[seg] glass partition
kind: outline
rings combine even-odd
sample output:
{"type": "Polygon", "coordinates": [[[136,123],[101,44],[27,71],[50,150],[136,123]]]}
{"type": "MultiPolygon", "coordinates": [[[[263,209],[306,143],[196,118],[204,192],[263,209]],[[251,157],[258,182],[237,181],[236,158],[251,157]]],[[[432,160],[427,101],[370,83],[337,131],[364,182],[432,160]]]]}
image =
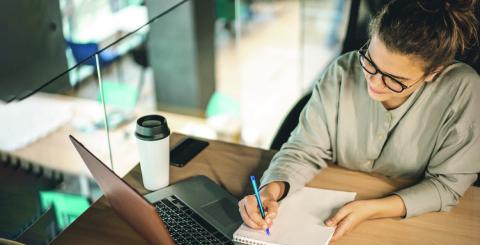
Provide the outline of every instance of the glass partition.
{"type": "MultiPolygon", "coordinates": [[[[108,23],[116,26],[97,26],[105,20],[97,16],[85,17],[82,21],[92,18],[97,20],[88,24],[82,22],[83,30],[75,30],[71,27],[62,28],[62,18],[71,18],[67,12],[82,9],[78,6],[68,6],[68,4],[81,5],[87,14],[102,7],[100,1],[60,1],[39,1],[35,3],[22,1],[7,1],[0,4],[9,7],[17,7],[12,15],[31,16],[21,20],[15,25],[5,24],[1,25],[8,37],[17,38],[16,42],[7,38],[3,38],[1,63],[2,67],[0,71],[2,91],[9,91],[0,99],[11,103],[0,102],[0,115],[2,122],[0,129],[0,237],[32,243],[43,243],[47,242],[68,226],[102,194],[85,165],[69,140],[68,136],[73,135],[106,164],[122,176],[130,169],[117,171],[113,164],[109,141],[110,137],[115,142],[117,133],[108,134],[107,119],[104,111],[114,112],[109,106],[104,106],[103,101],[112,102],[102,96],[101,89],[108,89],[100,84],[102,71],[96,68],[112,65],[115,74],[122,76],[122,57],[127,55],[133,50],[143,45],[148,27],[135,31],[148,21],[146,8],[128,1],[109,2],[110,11],[116,17],[108,23]],[[75,47],[91,48],[90,43],[95,42],[95,49],[90,49],[81,59],[75,58],[75,51],[68,41],[78,40],[75,47]],[[98,40],[89,40],[89,27],[93,31],[96,27],[100,28],[95,33],[102,33],[106,30],[112,31],[110,38],[93,34],[98,40]],[[44,235],[35,233],[31,225],[41,222],[49,226],[44,235]],[[119,42],[115,45],[110,45],[125,36],[129,37],[127,42],[119,42]],[[24,40],[29,30],[36,35],[24,40]],[[48,28],[45,32],[37,27],[46,24],[48,28]],[[97,62],[95,54],[102,57],[97,62]],[[108,53],[114,48],[116,53],[108,53]]],[[[157,9],[160,14],[181,1],[170,1],[157,9]]],[[[137,159],[124,159],[128,162],[135,163],[137,159]]],[[[154,13],[152,20],[159,15],[154,13]]]]}
{"type": "Polygon", "coordinates": [[[238,0],[239,21],[239,56],[238,60],[241,80],[240,84],[241,126],[242,143],[268,149],[280,126],[290,110],[301,97],[310,92],[313,85],[323,71],[327,64],[340,54],[344,33],[346,26],[349,1],[342,1],[326,0],[322,1],[306,0],[272,1],[266,0],[238,0]]]}
{"type": "MultiPolygon", "coordinates": [[[[233,19],[216,18],[214,0],[200,4],[193,1],[98,1],[84,1],[64,0],[57,3],[39,1],[37,6],[20,2],[27,14],[37,7],[42,7],[38,18],[48,19],[54,11],[55,21],[49,24],[54,32],[31,46],[44,55],[53,52],[55,56],[33,56],[28,59],[17,59],[14,51],[3,57],[2,64],[15,61],[26,69],[30,64],[32,69],[10,76],[13,71],[1,68],[2,84],[15,95],[0,98],[10,103],[0,105],[2,118],[9,118],[1,128],[2,138],[1,160],[3,171],[0,205],[2,209],[0,236],[12,239],[29,230],[26,224],[32,224],[55,209],[55,234],[66,227],[94,201],[101,196],[101,192],[68,139],[68,135],[73,135],[120,176],[124,176],[138,161],[133,133],[135,119],[140,115],[151,113],[160,113],[168,118],[170,127],[174,131],[210,138],[217,138],[219,134],[206,124],[205,116],[217,116],[239,106],[228,94],[216,93],[217,77],[237,77],[232,72],[225,76],[225,58],[216,58],[217,49],[227,46],[231,52],[221,57],[228,57],[228,64],[235,67],[233,57],[235,34],[229,27],[233,19]],[[8,184],[19,173],[28,177],[17,181],[32,188],[15,188],[8,184]],[[32,193],[17,200],[9,197],[25,191],[32,193]],[[26,200],[27,209],[19,216],[21,204],[26,200]],[[11,211],[11,215],[2,215],[6,210],[11,211]],[[52,66],[37,65],[43,62],[52,66]],[[229,102],[229,107],[224,107],[225,101],[229,102]],[[40,77],[39,70],[45,71],[40,77]],[[211,97],[217,97],[213,103],[211,97]]],[[[12,50],[19,50],[27,44],[21,43],[17,46],[11,45],[12,50]]],[[[15,26],[8,30],[25,31],[24,27],[15,26]]],[[[25,26],[35,28],[31,19],[25,26]]]]}
{"type": "MultiPolygon", "coordinates": [[[[1,84],[10,86],[19,91],[17,100],[33,94],[20,102],[0,105],[0,112],[5,114],[5,124],[0,130],[6,137],[2,137],[1,162],[7,176],[28,176],[19,183],[30,183],[33,189],[16,189],[5,183],[2,187],[0,202],[2,208],[0,236],[12,238],[23,230],[21,225],[45,212],[55,200],[70,200],[71,204],[61,207],[80,207],[75,214],[56,210],[57,225],[63,229],[102,194],[68,139],[68,135],[73,135],[123,178],[139,161],[134,133],[136,118],[148,114],[160,114],[166,117],[171,131],[206,138],[223,140],[267,148],[288,111],[301,96],[308,91],[325,66],[340,51],[337,47],[342,38],[338,18],[343,26],[345,6],[333,1],[310,1],[302,0],[280,1],[255,0],[161,1],[106,0],[94,1],[61,0],[59,1],[39,1],[36,6],[25,4],[18,8],[27,12],[37,8],[40,17],[53,16],[55,21],[46,22],[49,31],[32,40],[32,49],[38,53],[11,52],[1,58],[2,64],[9,62],[24,65],[25,69],[15,69],[15,65],[1,67],[1,84]],[[29,211],[16,218],[19,200],[13,206],[7,196],[31,190],[29,211]],[[9,224],[10,218],[20,224],[3,230],[4,224],[9,224]],[[12,216],[5,216],[3,210],[12,210],[12,216]],[[31,180],[32,175],[39,176],[40,182],[31,180]]],[[[30,20],[23,23],[24,27],[35,28],[30,20]]],[[[2,101],[16,98],[2,94],[2,101]]],[[[15,34],[15,27],[8,27],[9,33],[15,34]]],[[[15,50],[15,42],[9,42],[11,49],[15,50]]],[[[14,1],[0,4],[9,7],[14,1]]]]}
{"type": "Polygon", "coordinates": [[[156,104],[151,79],[152,74],[148,70],[147,59],[145,51],[146,41],[148,34],[148,27],[145,28],[122,40],[112,45],[98,54],[98,68],[97,72],[99,93],[98,97],[102,102],[105,119],[104,125],[108,136],[112,169],[118,175],[122,177],[128,173],[139,161],[136,151],[136,147],[134,139],[134,128],[139,108],[143,107],[155,109],[156,104]],[[121,61],[113,64],[103,64],[99,61],[104,53],[115,52],[119,52],[127,47],[128,49],[121,61]]]}
{"type": "MultiPolygon", "coordinates": [[[[45,242],[45,240],[37,240],[39,237],[31,233],[30,226],[41,220],[52,226],[49,234],[43,234],[41,238],[51,238],[74,221],[77,217],[87,209],[93,201],[100,197],[101,193],[92,179],[88,170],[70,141],[68,136],[73,135],[93,152],[104,162],[110,165],[108,144],[101,101],[97,97],[101,94],[94,82],[90,87],[70,86],[68,73],[46,86],[42,87],[33,95],[23,100],[0,105],[0,169],[0,237],[12,239],[19,237],[26,241],[35,243],[45,242]]],[[[76,68],[70,72],[79,72],[76,68]]],[[[95,76],[89,80],[96,81],[95,76]]]]}
{"type": "MultiPolygon", "coordinates": [[[[114,64],[100,64],[100,72],[108,124],[114,170],[118,175],[123,176],[140,161],[134,135],[136,119],[143,115],[152,114],[160,114],[166,118],[171,131],[210,139],[235,140],[239,138],[240,130],[239,123],[239,80],[236,61],[236,34],[234,30],[234,10],[227,7],[219,12],[214,12],[218,7],[211,1],[183,1],[146,26],[102,50],[99,54],[116,52],[125,47],[129,47],[121,61],[114,64]],[[226,123],[235,127],[225,127],[226,123]]],[[[149,16],[161,9],[158,1],[146,1],[149,16]]]]}

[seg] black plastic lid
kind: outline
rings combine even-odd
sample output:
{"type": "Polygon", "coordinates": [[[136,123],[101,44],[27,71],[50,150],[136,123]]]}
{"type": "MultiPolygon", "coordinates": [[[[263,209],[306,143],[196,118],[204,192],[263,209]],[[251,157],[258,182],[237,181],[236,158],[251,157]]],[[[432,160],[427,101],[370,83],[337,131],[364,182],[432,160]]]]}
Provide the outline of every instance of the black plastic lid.
{"type": "Polygon", "coordinates": [[[162,116],[158,115],[147,115],[142,117],[137,120],[135,136],[139,139],[149,141],[153,141],[162,139],[167,137],[170,135],[170,131],[168,127],[166,119],[162,116]]]}

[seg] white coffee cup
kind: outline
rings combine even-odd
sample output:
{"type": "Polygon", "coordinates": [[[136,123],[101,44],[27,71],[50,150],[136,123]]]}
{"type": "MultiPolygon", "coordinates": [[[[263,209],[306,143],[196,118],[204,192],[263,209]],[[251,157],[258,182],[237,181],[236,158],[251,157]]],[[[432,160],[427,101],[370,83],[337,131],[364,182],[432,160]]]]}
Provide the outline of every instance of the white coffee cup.
{"type": "Polygon", "coordinates": [[[144,187],[147,189],[153,191],[168,186],[169,182],[170,151],[169,146],[169,141],[170,131],[168,127],[166,119],[162,116],[158,115],[147,115],[139,118],[137,121],[135,134],[140,158],[140,163],[144,187]]]}

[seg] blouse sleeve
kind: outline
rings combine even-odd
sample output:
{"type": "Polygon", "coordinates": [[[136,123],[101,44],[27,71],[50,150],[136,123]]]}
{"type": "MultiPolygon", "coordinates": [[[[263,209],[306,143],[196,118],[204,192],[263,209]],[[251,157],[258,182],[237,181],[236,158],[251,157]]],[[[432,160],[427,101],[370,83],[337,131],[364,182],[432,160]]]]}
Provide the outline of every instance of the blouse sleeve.
{"type": "Polygon", "coordinates": [[[334,143],[332,139],[335,134],[335,120],[337,113],[339,90],[342,74],[337,63],[332,63],[316,84],[314,88],[310,99],[301,113],[299,119],[299,123],[290,136],[288,140],[274,156],[267,170],[265,171],[261,180],[261,187],[275,181],[283,181],[287,183],[287,188],[282,198],[284,198],[288,193],[292,193],[303,187],[307,183],[323,168],[327,166],[326,161],[332,161],[332,146],[334,143]]]}
{"type": "Polygon", "coordinates": [[[393,193],[401,196],[406,208],[406,217],[410,217],[433,211],[449,211],[458,203],[459,199],[465,192],[475,181],[480,170],[480,147],[478,122],[480,122],[480,112],[475,107],[480,104],[478,84],[478,79],[474,81],[475,86],[469,86],[462,90],[462,93],[457,95],[454,103],[446,114],[446,118],[440,130],[434,150],[433,154],[430,160],[423,180],[417,184],[393,193]]]}

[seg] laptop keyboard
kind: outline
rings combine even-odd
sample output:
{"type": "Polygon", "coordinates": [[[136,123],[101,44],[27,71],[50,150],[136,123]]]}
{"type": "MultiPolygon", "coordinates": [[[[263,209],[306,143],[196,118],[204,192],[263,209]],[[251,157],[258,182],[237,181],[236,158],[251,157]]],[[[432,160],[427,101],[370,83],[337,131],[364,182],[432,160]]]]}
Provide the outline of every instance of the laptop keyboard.
{"type": "Polygon", "coordinates": [[[197,214],[184,203],[175,196],[173,195],[163,199],[158,202],[154,203],[157,212],[161,217],[176,244],[180,245],[185,244],[233,244],[233,242],[222,234],[200,216],[197,214]]]}

